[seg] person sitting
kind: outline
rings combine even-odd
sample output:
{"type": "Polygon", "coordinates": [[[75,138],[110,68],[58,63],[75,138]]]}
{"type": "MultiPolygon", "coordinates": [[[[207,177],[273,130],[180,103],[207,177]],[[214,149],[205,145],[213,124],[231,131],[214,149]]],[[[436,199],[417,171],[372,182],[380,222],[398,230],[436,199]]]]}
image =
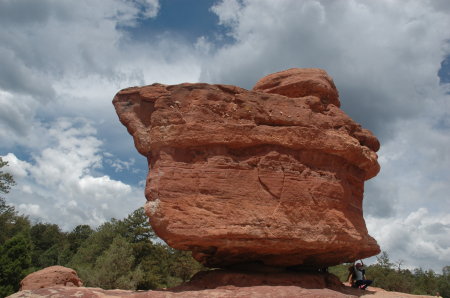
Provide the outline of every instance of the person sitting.
{"type": "Polygon", "coordinates": [[[367,280],[365,276],[365,271],[363,267],[363,264],[362,259],[360,264],[359,262],[354,264],[353,269],[349,277],[349,281],[352,285],[352,287],[357,288],[364,290],[371,284],[372,284],[372,280],[367,280]]]}

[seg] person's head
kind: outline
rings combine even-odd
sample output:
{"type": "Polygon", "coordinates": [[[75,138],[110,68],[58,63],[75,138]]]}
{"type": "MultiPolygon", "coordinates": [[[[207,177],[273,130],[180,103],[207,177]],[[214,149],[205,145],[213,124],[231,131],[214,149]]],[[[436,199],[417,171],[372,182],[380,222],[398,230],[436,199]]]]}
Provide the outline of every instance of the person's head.
{"type": "Polygon", "coordinates": [[[362,267],[362,264],[358,262],[358,264],[357,262],[355,266],[357,267],[355,268],[359,268],[358,269],[362,267]]]}

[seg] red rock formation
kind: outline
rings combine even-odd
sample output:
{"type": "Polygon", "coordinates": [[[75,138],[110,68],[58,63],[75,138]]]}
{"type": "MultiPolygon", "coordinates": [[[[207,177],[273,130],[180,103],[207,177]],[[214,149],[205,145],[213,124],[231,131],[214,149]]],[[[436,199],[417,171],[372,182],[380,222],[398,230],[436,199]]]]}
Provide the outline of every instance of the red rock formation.
{"type": "Polygon", "coordinates": [[[322,104],[332,104],[340,108],[340,103],[338,93],[333,81],[326,72],[320,69],[302,69],[294,68],[288,70],[271,74],[259,80],[253,88],[253,90],[269,93],[284,95],[293,98],[308,96],[315,96],[320,98],[322,104]]]}
{"type": "Polygon", "coordinates": [[[169,86],[158,84],[124,89],[115,96],[113,102],[120,119],[134,139],[135,145],[139,152],[148,158],[150,168],[145,192],[147,198],[146,211],[157,234],[174,248],[193,251],[193,256],[207,266],[223,267],[238,263],[253,261],[275,266],[288,266],[323,267],[374,255],[380,251],[376,241],[368,235],[362,212],[364,181],[376,175],[379,170],[376,152],[379,148],[378,140],[367,130],[363,129],[339,109],[338,93],[331,78],[323,70],[309,69],[292,69],[262,78],[252,91],[229,85],[185,84],[169,86]]]}
{"type": "Polygon", "coordinates": [[[63,286],[72,287],[78,287],[82,286],[82,282],[79,278],[75,270],[61,266],[51,266],[35,272],[28,275],[21,281],[21,290],[32,290],[51,287],[59,285],[63,286]]]}
{"type": "Polygon", "coordinates": [[[282,270],[278,271],[273,270],[268,272],[235,271],[219,269],[218,270],[202,271],[193,276],[189,282],[171,289],[171,291],[190,291],[202,289],[214,289],[228,286],[241,287],[272,286],[294,286],[306,289],[328,289],[336,291],[341,291],[345,289],[344,285],[340,281],[335,275],[329,273],[309,272],[298,272],[282,270]]]}

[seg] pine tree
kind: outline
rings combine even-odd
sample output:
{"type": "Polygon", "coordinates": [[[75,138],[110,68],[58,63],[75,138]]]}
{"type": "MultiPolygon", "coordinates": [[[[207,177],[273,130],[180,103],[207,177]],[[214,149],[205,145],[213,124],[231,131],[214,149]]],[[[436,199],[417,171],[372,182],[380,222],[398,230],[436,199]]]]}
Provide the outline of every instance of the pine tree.
{"type": "Polygon", "coordinates": [[[105,289],[113,289],[117,288],[124,289],[135,289],[137,284],[142,277],[143,273],[140,268],[133,269],[134,259],[132,245],[121,236],[117,236],[113,241],[111,245],[97,260],[95,266],[95,270],[92,282],[96,284],[96,285],[105,289]]]}
{"type": "Polygon", "coordinates": [[[2,161],[4,160],[0,157],[0,194],[4,194],[8,193],[11,187],[11,186],[15,185],[15,181],[13,177],[10,173],[4,172],[1,169],[2,168],[8,165],[8,162],[2,161]]]}
{"type": "Polygon", "coordinates": [[[30,254],[31,246],[31,242],[28,235],[22,233],[13,237],[5,242],[4,245],[0,246],[0,297],[4,297],[18,291],[20,282],[29,272],[29,268],[31,264],[31,258],[30,254]]]}

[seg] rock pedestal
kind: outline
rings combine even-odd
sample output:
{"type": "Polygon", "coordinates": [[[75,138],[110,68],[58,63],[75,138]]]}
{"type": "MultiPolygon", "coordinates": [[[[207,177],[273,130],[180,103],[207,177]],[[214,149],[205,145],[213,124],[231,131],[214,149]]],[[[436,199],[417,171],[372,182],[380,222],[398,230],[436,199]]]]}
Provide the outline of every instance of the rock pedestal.
{"type": "Polygon", "coordinates": [[[338,93],[332,79],[321,69],[292,69],[264,77],[250,90],[228,85],[190,84],[170,85],[154,84],[149,86],[128,88],[118,92],[113,101],[118,116],[133,137],[137,150],[148,158],[149,170],[145,192],[147,200],[145,208],[155,232],[173,248],[192,251],[195,258],[209,267],[224,267],[247,262],[255,262],[272,266],[299,266],[320,268],[374,255],[380,252],[375,240],[368,235],[363,216],[362,206],[364,181],[375,176],[379,170],[376,152],[379,148],[379,141],[367,130],[362,128],[341,110],[338,93]]]}

